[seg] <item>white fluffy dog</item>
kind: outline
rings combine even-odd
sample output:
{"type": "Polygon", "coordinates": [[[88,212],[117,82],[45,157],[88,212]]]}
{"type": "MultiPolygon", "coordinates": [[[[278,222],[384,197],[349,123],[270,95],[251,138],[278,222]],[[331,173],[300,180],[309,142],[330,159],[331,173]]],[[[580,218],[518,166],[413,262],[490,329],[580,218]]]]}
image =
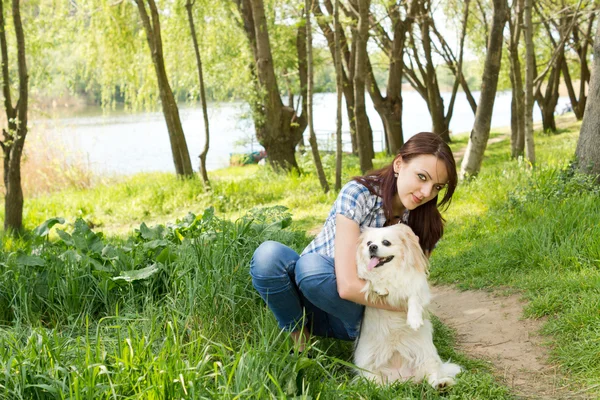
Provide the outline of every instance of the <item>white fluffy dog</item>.
{"type": "Polygon", "coordinates": [[[360,368],[359,374],[382,384],[386,384],[398,380],[403,381],[411,379],[417,382],[425,379],[435,388],[450,386],[455,383],[454,377],[461,372],[461,367],[452,363],[442,362],[432,341],[432,323],[427,319],[426,308],[430,301],[430,292],[427,280],[428,270],[428,262],[419,245],[418,239],[408,226],[399,224],[383,228],[366,228],[359,239],[357,255],[358,276],[367,282],[364,290],[366,299],[373,301],[382,301],[396,307],[403,307],[407,312],[390,311],[366,306],[359,338],[356,345],[354,359],[356,366],[360,368]]]}

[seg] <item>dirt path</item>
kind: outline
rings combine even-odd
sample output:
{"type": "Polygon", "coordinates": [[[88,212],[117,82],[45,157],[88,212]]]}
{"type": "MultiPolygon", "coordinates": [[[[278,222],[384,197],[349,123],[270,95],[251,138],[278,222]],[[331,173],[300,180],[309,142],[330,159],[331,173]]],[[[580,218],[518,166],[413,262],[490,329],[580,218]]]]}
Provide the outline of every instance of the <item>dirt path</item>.
{"type": "Polygon", "coordinates": [[[519,397],[537,399],[559,399],[586,398],[585,394],[569,391],[564,385],[554,366],[547,363],[547,349],[541,345],[542,340],[537,333],[543,322],[526,319],[522,319],[523,305],[518,295],[502,296],[480,291],[469,291],[461,292],[450,286],[434,286],[433,290],[434,298],[431,310],[442,322],[457,331],[457,344],[460,350],[473,357],[491,362],[496,374],[519,397]]]}

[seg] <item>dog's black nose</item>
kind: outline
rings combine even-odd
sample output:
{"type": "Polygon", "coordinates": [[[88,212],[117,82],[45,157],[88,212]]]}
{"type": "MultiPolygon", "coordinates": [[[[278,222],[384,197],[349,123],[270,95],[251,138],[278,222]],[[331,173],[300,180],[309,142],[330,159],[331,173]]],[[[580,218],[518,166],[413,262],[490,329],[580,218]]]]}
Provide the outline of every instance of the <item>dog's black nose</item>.
{"type": "Polygon", "coordinates": [[[377,251],[378,247],[376,244],[371,244],[369,247],[370,254],[371,253],[375,253],[377,251]]]}

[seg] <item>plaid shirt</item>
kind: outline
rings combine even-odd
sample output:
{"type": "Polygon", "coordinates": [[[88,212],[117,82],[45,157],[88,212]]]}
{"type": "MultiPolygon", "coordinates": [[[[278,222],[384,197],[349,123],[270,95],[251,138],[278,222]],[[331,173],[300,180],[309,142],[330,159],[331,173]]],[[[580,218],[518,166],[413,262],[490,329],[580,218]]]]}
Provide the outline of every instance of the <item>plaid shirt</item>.
{"type": "MultiPolygon", "coordinates": [[[[336,230],[335,218],[338,213],[354,221],[358,224],[361,231],[366,227],[383,227],[386,221],[383,205],[382,198],[373,194],[363,185],[355,181],[349,181],[341,190],[329,214],[321,231],[309,245],[304,250],[301,254],[315,253],[334,258],[334,242],[336,230]]],[[[402,222],[406,223],[408,219],[408,209],[402,217],[402,222]]]]}

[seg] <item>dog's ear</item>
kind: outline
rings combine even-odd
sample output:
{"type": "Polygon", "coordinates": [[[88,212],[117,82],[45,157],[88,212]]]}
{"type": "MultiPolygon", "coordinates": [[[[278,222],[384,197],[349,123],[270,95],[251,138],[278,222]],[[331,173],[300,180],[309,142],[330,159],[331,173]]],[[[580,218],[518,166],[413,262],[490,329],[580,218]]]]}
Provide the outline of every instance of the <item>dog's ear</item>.
{"type": "Polygon", "coordinates": [[[429,274],[428,268],[429,264],[428,260],[423,251],[419,243],[419,239],[410,228],[404,236],[408,248],[407,261],[418,271],[427,275],[429,274]]]}
{"type": "Polygon", "coordinates": [[[369,261],[364,259],[363,251],[362,251],[365,244],[367,240],[369,229],[367,228],[362,231],[362,232],[359,236],[358,241],[357,239],[356,258],[357,266],[368,263],[368,262],[369,261]]]}

